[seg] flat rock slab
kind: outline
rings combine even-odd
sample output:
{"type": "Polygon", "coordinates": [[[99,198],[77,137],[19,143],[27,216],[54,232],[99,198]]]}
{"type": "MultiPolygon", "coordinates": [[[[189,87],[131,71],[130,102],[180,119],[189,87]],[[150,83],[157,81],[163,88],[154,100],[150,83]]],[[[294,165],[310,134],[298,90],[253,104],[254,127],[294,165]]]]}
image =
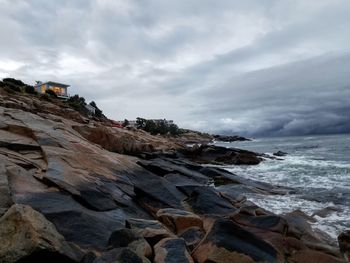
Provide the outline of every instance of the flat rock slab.
{"type": "Polygon", "coordinates": [[[185,241],[183,239],[175,238],[166,238],[157,243],[154,248],[155,254],[154,263],[192,263],[194,262],[187,250],[185,241]]]}
{"type": "Polygon", "coordinates": [[[162,209],[157,212],[157,219],[160,221],[175,233],[180,233],[186,230],[187,228],[192,227],[196,227],[203,228],[203,224],[202,219],[198,216],[190,212],[183,210],[176,209],[170,208],[165,208],[167,209],[162,209]]]}
{"type": "Polygon", "coordinates": [[[125,229],[120,229],[113,232],[109,240],[109,245],[113,247],[113,248],[128,247],[138,255],[140,256],[151,257],[152,253],[152,248],[144,238],[134,230],[123,228],[125,229]]]}
{"type": "Polygon", "coordinates": [[[243,262],[248,263],[255,262],[284,262],[279,259],[277,251],[271,245],[255,235],[229,220],[223,219],[218,219],[213,224],[211,228],[207,233],[205,237],[195,250],[192,255],[195,260],[200,263],[211,262],[215,263],[228,262],[243,262]]]}
{"type": "Polygon", "coordinates": [[[137,233],[144,237],[149,243],[152,246],[159,242],[162,239],[176,236],[172,233],[162,225],[159,221],[155,220],[133,219],[129,219],[127,220],[126,221],[126,227],[136,231],[136,233],[137,233]]]}
{"type": "Polygon", "coordinates": [[[177,187],[189,197],[184,201],[192,212],[201,215],[213,215],[217,216],[221,215],[231,215],[236,214],[238,210],[227,200],[221,197],[219,193],[215,191],[212,187],[196,186],[180,186],[177,187]]]}
{"type": "Polygon", "coordinates": [[[150,263],[150,262],[147,258],[138,256],[135,252],[128,248],[117,248],[109,251],[105,252],[99,257],[92,262],[95,263],[150,263]]]}

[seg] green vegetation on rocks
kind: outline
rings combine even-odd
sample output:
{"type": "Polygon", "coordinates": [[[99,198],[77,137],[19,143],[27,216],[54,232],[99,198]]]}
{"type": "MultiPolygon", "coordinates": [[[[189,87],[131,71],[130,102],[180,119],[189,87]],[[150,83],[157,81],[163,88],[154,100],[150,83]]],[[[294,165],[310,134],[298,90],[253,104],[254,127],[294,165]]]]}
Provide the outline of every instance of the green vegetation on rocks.
{"type": "Polygon", "coordinates": [[[167,120],[160,120],[158,121],[150,120],[138,117],[136,121],[136,128],[141,129],[152,134],[153,135],[159,134],[164,135],[169,134],[175,136],[180,135],[181,131],[176,124],[170,124],[165,121],[167,120]]]}

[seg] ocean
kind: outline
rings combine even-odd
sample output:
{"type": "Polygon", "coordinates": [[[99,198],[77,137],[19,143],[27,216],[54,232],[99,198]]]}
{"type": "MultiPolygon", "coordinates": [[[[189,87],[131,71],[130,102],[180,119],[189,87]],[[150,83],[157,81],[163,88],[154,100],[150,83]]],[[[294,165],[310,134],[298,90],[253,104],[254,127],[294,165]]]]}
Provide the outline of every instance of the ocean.
{"type": "Polygon", "coordinates": [[[224,143],[214,143],[217,145],[228,147],[233,147],[250,150],[262,153],[271,154],[278,151],[282,151],[288,154],[282,158],[285,160],[267,160],[256,166],[224,166],[227,170],[241,176],[273,184],[291,187],[295,189],[297,193],[284,196],[249,194],[247,195],[248,199],[254,202],[258,205],[268,210],[278,214],[288,213],[294,210],[298,209],[311,216],[318,211],[327,208],[331,212],[327,215],[315,215],[316,222],[311,225],[316,230],[320,230],[328,234],[332,240],[336,240],[338,235],[346,229],[350,229],[350,134],[347,135],[312,136],[294,137],[266,138],[258,138],[251,141],[224,143]]]}

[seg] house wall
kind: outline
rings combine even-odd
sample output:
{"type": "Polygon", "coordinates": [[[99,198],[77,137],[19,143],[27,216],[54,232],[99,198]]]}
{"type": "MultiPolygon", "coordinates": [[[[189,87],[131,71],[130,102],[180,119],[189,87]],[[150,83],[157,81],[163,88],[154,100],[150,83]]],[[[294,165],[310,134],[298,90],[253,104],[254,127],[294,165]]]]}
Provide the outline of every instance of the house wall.
{"type": "Polygon", "coordinates": [[[51,85],[47,88],[52,90],[58,95],[65,95],[66,97],[67,93],[67,88],[61,87],[51,85]]]}
{"type": "Polygon", "coordinates": [[[35,90],[39,93],[45,93],[45,92],[47,88],[46,86],[48,86],[46,84],[42,84],[42,85],[35,86],[35,90]]]}

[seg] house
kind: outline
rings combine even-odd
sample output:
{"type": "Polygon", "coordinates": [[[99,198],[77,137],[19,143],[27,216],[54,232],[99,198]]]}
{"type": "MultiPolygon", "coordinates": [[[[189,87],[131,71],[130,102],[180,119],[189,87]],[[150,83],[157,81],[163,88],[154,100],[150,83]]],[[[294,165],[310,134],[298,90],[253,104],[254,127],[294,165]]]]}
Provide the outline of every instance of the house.
{"type": "Polygon", "coordinates": [[[47,91],[45,90],[50,90],[54,91],[59,98],[68,99],[69,97],[67,90],[69,86],[69,85],[64,84],[50,81],[45,83],[38,81],[40,82],[37,82],[35,86],[34,85],[36,91],[39,93],[43,94],[47,91]]]}

